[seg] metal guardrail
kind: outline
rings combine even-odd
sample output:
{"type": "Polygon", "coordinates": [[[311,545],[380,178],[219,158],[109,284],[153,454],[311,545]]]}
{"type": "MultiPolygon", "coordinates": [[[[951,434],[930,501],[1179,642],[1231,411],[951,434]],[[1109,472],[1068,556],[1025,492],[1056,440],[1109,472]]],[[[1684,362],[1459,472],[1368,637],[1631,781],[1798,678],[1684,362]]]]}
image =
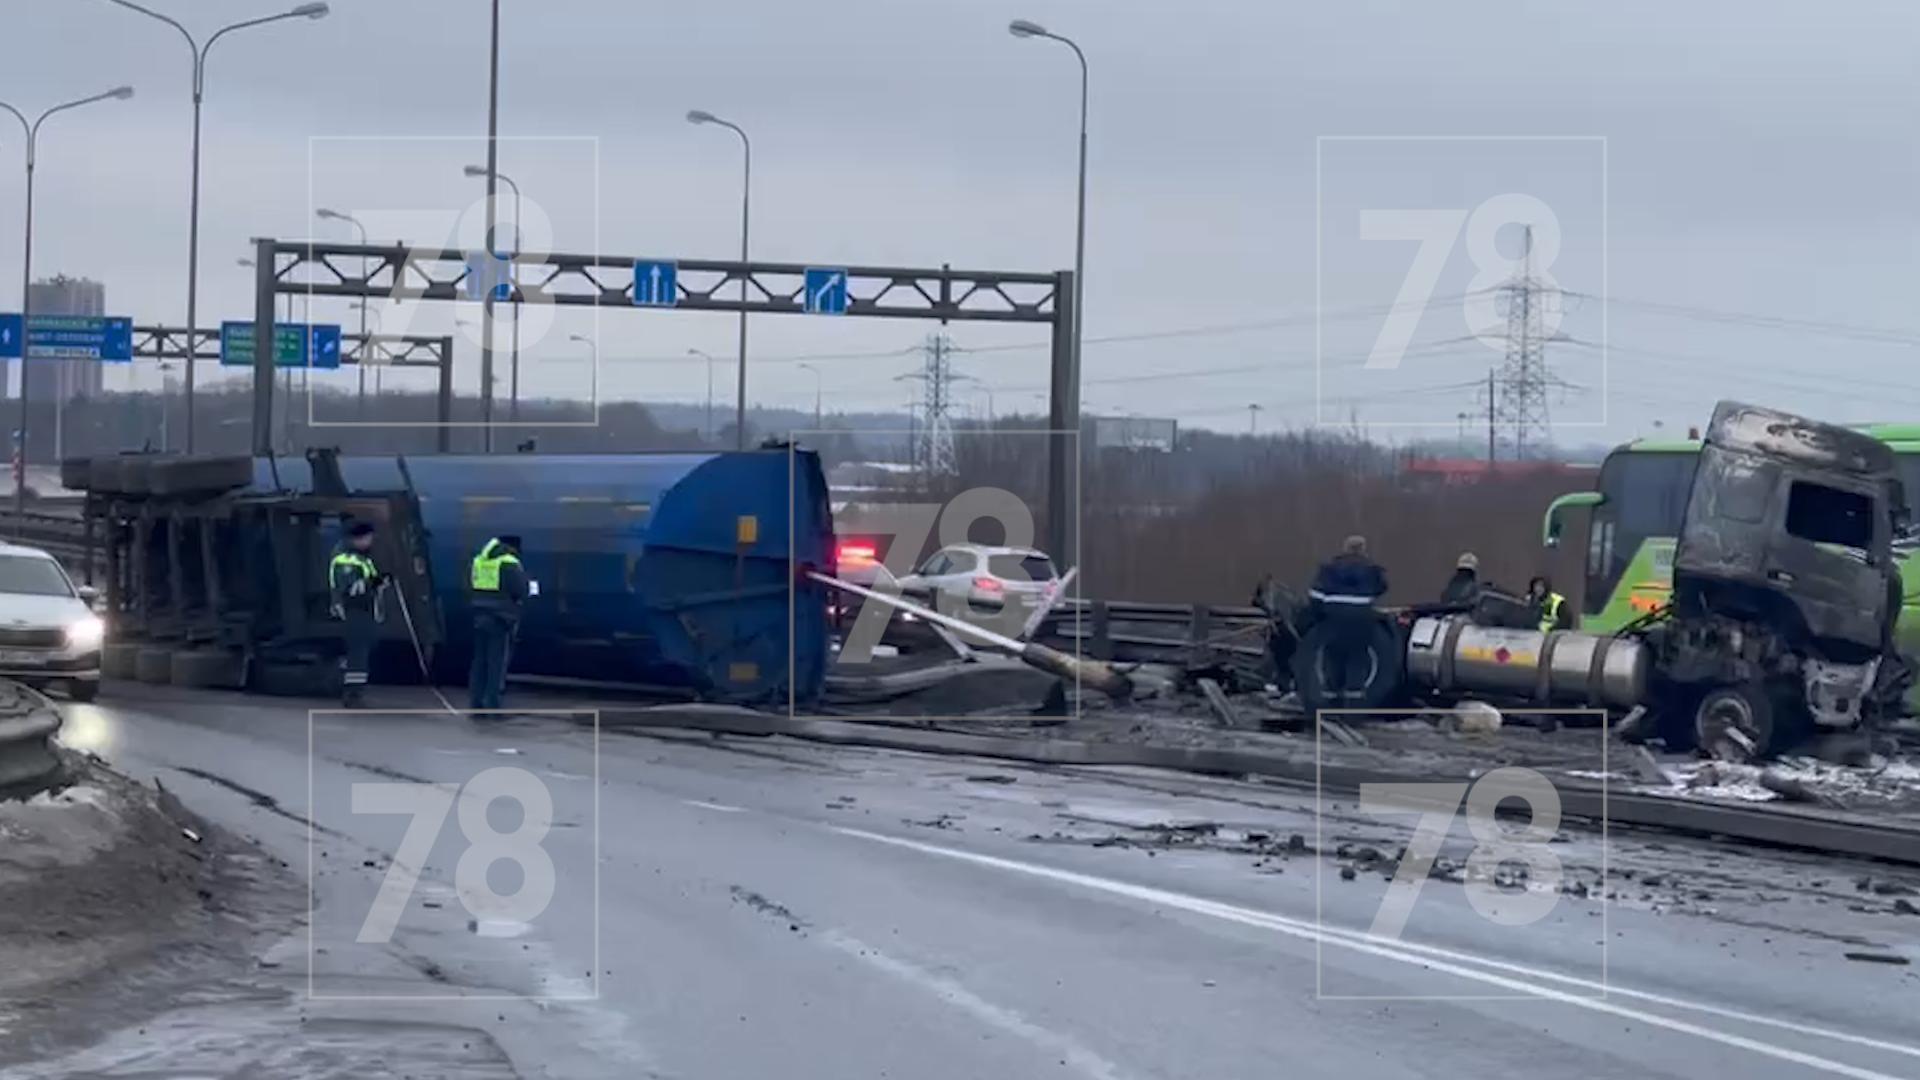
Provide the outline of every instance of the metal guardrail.
{"type": "Polygon", "coordinates": [[[1073,599],[1062,602],[1041,624],[1036,636],[1071,646],[1096,659],[1129,662],[1198,663],[1258,660],[1266,656],[1266,634],[1270,624],[1266,612],[1251,606],[1200,605],[1073,599]]]}
{"type": "Polygon", "coordinates": [[[0,512],[0,539],[42,549],[58,558],[74,577],[90,580],[104,568],[104,547],[96,541],[91,547],[92,565],[87,566],[88,550],[86,525],[76,509],[72,514],[38,511],[22,513],[0,512]]]}

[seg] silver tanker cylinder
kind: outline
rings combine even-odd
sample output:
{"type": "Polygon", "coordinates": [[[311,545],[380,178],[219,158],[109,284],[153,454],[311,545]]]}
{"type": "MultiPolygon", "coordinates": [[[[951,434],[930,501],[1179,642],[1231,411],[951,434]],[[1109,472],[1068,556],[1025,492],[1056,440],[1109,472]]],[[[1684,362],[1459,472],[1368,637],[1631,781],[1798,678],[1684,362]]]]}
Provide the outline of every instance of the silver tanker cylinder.
{"type": "Polygon", "coordinates": [[[1541,631],[1477,626],[1463,616],[1417,618],[1408,635],[1407,676],[1418,687],[1435,691],[1516,697],[1541,703],[1629,708],[1645,701],[1652,658],[1642,641],[1571,631],[1541,631]]]}

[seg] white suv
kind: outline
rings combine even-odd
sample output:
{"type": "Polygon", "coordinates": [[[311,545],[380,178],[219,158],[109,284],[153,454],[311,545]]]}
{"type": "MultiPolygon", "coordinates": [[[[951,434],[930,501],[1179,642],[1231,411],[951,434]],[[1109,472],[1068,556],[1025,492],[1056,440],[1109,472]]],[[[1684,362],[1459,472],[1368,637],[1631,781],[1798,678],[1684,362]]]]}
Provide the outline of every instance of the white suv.
{"type": "Polygon", "coordinates": [[[911,574],[899,579],[900,590],[909,597],[932,603],[939,610],[973,621],[1003,622],[1012,628],[1001,631],[1016,634],[1029,612],[1053,600],[1060,587],[1060,578],[1047,554],[1031,548],[958,544],[939,549],[911,574]]]}
{"type": "Polygon", "coordinates": [[[91,701],[98,693],[104,624],[89,606],[96,593],[89,587],[76,587],[63,568],[51,555],[39,549],[0,542],[0,676],[39,686],[60,684],[75,701],[91,701]]]}

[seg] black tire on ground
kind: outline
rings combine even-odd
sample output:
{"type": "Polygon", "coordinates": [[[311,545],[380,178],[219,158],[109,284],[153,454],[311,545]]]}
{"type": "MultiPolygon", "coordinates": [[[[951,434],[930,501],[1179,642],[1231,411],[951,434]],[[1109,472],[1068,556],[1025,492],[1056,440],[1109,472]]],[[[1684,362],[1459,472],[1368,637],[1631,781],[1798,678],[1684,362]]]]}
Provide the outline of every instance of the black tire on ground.
{"type": "Polygon", "coordinates": [[[106,678],[119,679],[132,679],[136,677],[136,665],[138,652],[144,646],[131,642],[109,642],[102,647],[101,664],[102,676],[106,678]]]}
{"type": "Polygon", "coordinates": [[[257,693],[274,696],[309,697],[338,696],[340,673],[337,664],[327,660],[298,661],[278,660],[269,661],[256,659],[251,668],[247,689],[257,693]]]}
{"type": "Polygon", "coordinates": [[[99,682],[95,680],[75,680],[64,685],[67,695],[72,701],[82,703],[92,702],[98,697],[100,686],[99,682]]]}
{"type": "Polygon", "coordinates": [[[1321,622],[1307,630],[1293,656],[1294,687],[1304,708],[1311,712],[1339,708],[1374,709],[1388,707],[1398,700],[1404,684],[1404,648],[1397,630],[1385,616],[1378,616],[1371,623],[1368,648],[1371,658],[1368,678],[1356,697],[1335,701],[1325,688],[1328,674],[1324,651],[1333,631],[1331,623],[1321,622]]]}
{"type": "Polygon", "coordinates": [[[239,652],[223,649],[181,650],[172,654],[170,681],[175,685],[185,687],[239,689],[245,687],[245,670],[244,657],[239,652]]]}
{"type": "Polygon", "coordinates": [[[1701,698],[1694,714],[1694,728],[1697,746],[1718,759],[1740,762],[1763,760],[1774,756],[1797,741],[1793,710],[1775,702],[1764,684],[1752,682],[1714,688],[1701,698]]]}
{"type": "Polygon", "coordinates": [[[146,683],[165,684],[171,682],[172,649],[148,645],[140,647],[136,654],[134,676],[138,681],[146,683]]]}

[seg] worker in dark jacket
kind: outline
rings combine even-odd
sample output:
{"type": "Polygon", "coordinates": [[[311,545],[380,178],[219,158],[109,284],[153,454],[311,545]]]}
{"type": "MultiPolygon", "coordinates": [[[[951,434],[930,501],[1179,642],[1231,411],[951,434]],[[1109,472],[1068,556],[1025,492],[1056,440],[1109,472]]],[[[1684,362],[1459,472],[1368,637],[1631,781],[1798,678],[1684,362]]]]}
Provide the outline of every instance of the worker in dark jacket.
{"type": "Polygon", "coordinates": [[[473,615],[473,653],[469,683],[469,706],[474,710],[500,710],[511,650],[522,607],[533,589],[519,557],[521,542],[519,536],[507,535],[489,540],[475,556],[471,565],[470,580],[473,615]]]}
{"type": "Polygon", "coordinates": [[[1373,605],[1388,589],[1385,571],[1368,557],[1365,538],[1357,535],[1346,538],[1341,554],[1320,566],[1309,594],[1318,621],[1329,626],[1324,651],[1325,697],[1329,702],[1346,703],[1354,691],[1363,690],[1367,657],[1377,618],[1373,605]]]}
{"type": "Polygon", "coordinates": [[[1454,572],[1443,589],[1439,599],[1442,604],[1470,607],[1478,602],[1482,587],[1477,575],[1478,559],[1472,552],[1466,552],[1459,555],[1454,572]]]}
{"type": "Polygon", "coordinates": [[[1572,624],[1569,610],[1566,605],[1564,596],[1554,591],[1549,578],[1541,574],[1530,580],[1525,599],[1531,616],[1540,632],[1570,629],[1572,624]]]}
{"type": "Polygon", "coordinates": [[[375,535],[373,526],[363,521],[349,525],[346,536],[336,547],[329,564],[330,613],[342,622],[345,650],[343,654],[341,704],[349,709],[364,706],[370,656],[384,614],[381,593],[386,580],[371,556],[375,535]]]}

